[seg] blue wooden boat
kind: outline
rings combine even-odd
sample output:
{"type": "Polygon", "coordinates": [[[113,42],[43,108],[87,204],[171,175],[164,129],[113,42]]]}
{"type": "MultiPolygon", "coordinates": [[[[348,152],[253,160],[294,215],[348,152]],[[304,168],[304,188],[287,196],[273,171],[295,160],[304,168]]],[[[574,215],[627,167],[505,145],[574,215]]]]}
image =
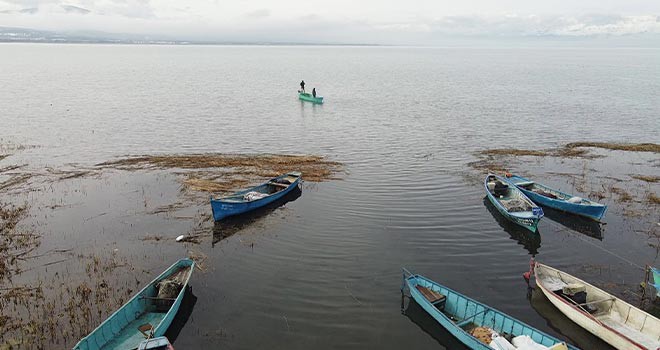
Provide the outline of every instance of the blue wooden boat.
{"type": "Polygon", "coordinates": [[[312,94],[300,91],[298,92],[299,96],[299,100],[311,102],[315,104],[323,104],[323,97],[317,95],[315,98],[312,94]]]}
{"type": "Polygon", "coordinates": [[[599,222],[606,212],[608,206],[579,197],[574,196],[535,182],[517,175],[509,175],[508,180],[519,188],[527,196],[536,203],[545,206],[566,212],[586,217],[599,222]]]}
{"type": "Polygon", "coordinates": [[[191,259],[182,259],[171,266],[139,292],[88,335],[82,339],[74,346],[73,350],[123,350],[136,349],[144,339],[163,336],[170,325],[179,308],[195,265],[191,259]],[[167,297],[162,297],[164,290],[177,293],[175,298],[167,297]]]}
{"type": "Polygon", "coordinates": [[[252,188],[237,192],[231,195],[218,198],[217,199],[211,198],[210,202],[212,209],[214,220],[219,221],[228,216],[237,215],[262,207],[281,198],[298,186],[302,175],[300,172],[291,172],[269,180],[262,184],[252,188]]]}
{"type": "MultiPolygon", "coordinates": [[[[419,275],[414,275],[404,269],[403,277],[404,281],[403,289],[406,285],[413,299],[432,317],[444,328],[465,345],[471,349],[480,350],[486,350],[499,349],[486,344],[473,335],[476,328],[486,327],[498,333],[499,337],[493,338],[514,338],[520,336],[527,336],[536,343],[547,347],[553,350],[577,350],[579,349],[532,327],[500,311],[472,299],[427,278],[419,275]]],[[[501,343],[501,339],[494,341],[501,343]]]]}
{"type": "Polygon", "coordinates": [[[543,210],[527,197],[521,190],[504,178],[493,174],[488,174],[485,179],[484,184],[488,199],[502,215],[511,221],[533,232],[537,232],[538,221],[544,216],[543,210]]]}

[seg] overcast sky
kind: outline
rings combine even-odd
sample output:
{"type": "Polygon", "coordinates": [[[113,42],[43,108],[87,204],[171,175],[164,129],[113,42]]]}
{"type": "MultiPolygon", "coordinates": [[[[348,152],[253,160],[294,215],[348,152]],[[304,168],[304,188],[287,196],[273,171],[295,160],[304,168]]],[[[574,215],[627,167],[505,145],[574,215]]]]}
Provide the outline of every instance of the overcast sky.
{"type": "Polygon", "coordinates": [[[386,0],[334,0],[330,1],[252,0],[190,0],[186,1],[116,0],[0,0],[0,26],[65,31],[93,30],[114,33],[128,33],[187,40],[354,43],[433,45],[442,44],[444,40],[460,38],[523,38],[527,40],[540,38],[581,39],[612,37],[622,40],[633,37],[660,38],[660,0],[548,0],[544,1],[524,0],[479,0],[475,1],[421,0],[394,1],[386,0]]]}

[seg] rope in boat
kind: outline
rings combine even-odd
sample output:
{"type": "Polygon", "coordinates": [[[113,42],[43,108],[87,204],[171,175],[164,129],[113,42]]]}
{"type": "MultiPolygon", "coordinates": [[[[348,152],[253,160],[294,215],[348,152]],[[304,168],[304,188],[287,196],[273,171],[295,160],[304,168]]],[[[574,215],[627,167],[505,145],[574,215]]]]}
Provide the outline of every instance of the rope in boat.
{"type": "Polygon", "coordinates": [[[550,220],[546,220],[544,221],[554,226],[561,231],[568,231],[570,235],[575,237],[595,247],[620,259],[621,260],[626,262],[633,266],[645,271],[646,267],[641,266],[615,253],[588,240],[583,237],[581,233],[577,233],[572,232],[573,230],[565,228],[561,225],[550,220]]]}

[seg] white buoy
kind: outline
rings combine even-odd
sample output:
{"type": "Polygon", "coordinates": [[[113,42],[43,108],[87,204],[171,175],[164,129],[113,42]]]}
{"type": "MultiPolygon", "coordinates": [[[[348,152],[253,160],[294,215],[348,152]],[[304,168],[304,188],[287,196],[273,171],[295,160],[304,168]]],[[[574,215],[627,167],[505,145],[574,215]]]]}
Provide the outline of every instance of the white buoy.
{"type": "Polygon", "coordinates": [[[182,241],[185,237],[185,235],[181,235],[176,238],[176,242],[178,242],[182,241]]]}

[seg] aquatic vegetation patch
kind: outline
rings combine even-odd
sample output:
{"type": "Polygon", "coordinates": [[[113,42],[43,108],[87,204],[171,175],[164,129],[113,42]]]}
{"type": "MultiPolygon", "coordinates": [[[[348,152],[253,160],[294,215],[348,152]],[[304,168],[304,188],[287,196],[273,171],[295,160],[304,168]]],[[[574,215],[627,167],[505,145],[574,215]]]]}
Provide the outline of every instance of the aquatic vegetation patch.
{"type": "Polygon", "coordinates": [[[601,148],[603,149],[624,151],[641,152],[647,152],[660,153],[660,144],[650,143],[619,143],[597,142],[575,142],[565,145],[565,148],[570,148],[568,149],[583,147],[601,148]]]}
{"type": "Polygon", "coordinates": [[[228,173],[239,173],[243,175],[255,175],[261,177],[273,177],[289,171],[302,171],[305,181],[319,182],[333,179],[337,179],[336,175],[342,168],[342,163],[326,160],[323,156],[311,155],[283,155],[275,154],[253,155],[221,154],[191,154],[189,155],[153,155],[130,157],[98,164],[99,167],[111,167],[121,169],[130,170],[156,168],[163,169],[224,169],[228,173]]]}
{"type": "Polygon", "coordinates": [[[651,192],[650,192],[647,197],[648,202],[655,205],[660,205],[660,196],[657,196],[655,193],[651,192]]]}
{"type": "Polygon", "coordinates": [[[642,181],[652,183],[660,182],[660,176],[644,175],[629,175],[633,178],[642,181]]]}

